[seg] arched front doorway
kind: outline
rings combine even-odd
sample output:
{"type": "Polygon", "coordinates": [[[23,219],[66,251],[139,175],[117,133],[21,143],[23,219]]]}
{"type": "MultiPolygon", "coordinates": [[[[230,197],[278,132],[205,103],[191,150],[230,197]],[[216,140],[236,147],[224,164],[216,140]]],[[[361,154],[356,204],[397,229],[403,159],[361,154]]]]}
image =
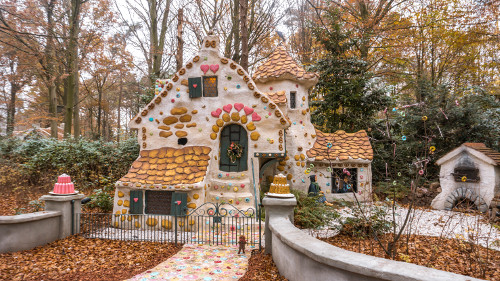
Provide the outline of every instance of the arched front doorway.
{"type": "Polygon", "coordinates": [[[223,128],[221,132],[220,141],[220,153],[219,168],[221,171],[232,172],[237,172],[244,171],[248,170],[247,160],[248,156],[248,139],[246,130],[241,126],[236,124],[232,124],[223,128]],[[229,158],[227,152],[229,147],[232,142],[242,145],[243,151],[242,156],[233,163],[229,158]]]}

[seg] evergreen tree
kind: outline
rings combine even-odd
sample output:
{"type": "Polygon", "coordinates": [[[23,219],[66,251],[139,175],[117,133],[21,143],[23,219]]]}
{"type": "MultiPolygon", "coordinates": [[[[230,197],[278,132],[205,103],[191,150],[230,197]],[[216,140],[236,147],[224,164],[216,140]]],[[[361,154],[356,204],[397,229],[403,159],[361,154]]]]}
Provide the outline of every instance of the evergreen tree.
{"type": "Polygon", "coordinates": [[[324,131],[331,132],[341,129],[350,132],[368,128],[373,123],[375,114],[385,108],[390,100],[386,94],[386,91],[368,70],[367,62],[360,59],[354,51],[356,39],[351,37],[350,33],[345,30],[337,10],[329,10],[326,15],[327,26],[313,26],[313,33],[316,39],[325,49],[324,57],[313,66],[312,70],[318,72],[320,76],[319,81],[310,97],[312,108],[312,121],[324,131]]]}

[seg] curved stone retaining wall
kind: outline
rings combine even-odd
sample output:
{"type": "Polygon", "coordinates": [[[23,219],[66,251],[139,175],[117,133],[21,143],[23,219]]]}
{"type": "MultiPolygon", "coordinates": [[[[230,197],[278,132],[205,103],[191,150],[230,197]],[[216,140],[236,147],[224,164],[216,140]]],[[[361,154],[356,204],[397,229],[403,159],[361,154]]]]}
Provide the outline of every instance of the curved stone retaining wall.
{"type": "Polygon", "coordinates": [[[41,212],[38,212],[13,216],[0,216],[0,253],[25,250],[57,240],[59,237],[60,231],[60,219],[63,212],[57,211],[45,211],[41,212]]]}
{"type": "Polygon", "coordinates": [[[293,214],[293,199],[277,199],[266,197],[263,201],[266,211],[266,252],[272,252],[273,259],[282,275],[291,281],[316,280],[399,280],[403,281],[414,280],[424,281],[443,280],[463,281],[468,280],[481,280],[470,277],[456,274],[408,263],[395,261],[371,256],[345,250],[321,241],[304,233],[293,225],[290,214],[293,214]]]}

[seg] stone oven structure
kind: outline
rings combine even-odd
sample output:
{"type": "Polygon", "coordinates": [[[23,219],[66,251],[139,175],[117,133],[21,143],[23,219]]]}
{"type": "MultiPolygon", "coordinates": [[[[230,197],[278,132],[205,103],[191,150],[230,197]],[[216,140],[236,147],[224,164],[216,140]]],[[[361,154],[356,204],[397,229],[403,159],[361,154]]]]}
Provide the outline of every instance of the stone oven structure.
{"type": "MultiPolygon", "coordinates": [[[[129,126],[138,131],[138,140],[141,147],[140,156],[132,165],[128,173],[117,182],[113,210],[117,217],[121,214],[157,214],[172,215],[186,208],[189,212],[208,202],[215,203],[229,203],[242,210],[256,208],[260,195],[260,184],[266,173],[273,176],[283,172],[292,188],[306,191],[309,184],[308,174],[317,174],[319,184],[328,191],[340,180],[330,177],[335,172],[349,171],[355,183],[352,188],[361,194],[371,188],[371,160],[374,154],[365,131],[350,134],[340,131],[333,134],[322,133],[311,125],[308,101],[308,92],[317,82],[318,74],[307,72],[290,57],[283,46],[279,46],[266,62],[258,68],[253,78],[235,62],[219,55],[219,37],[210,34],[203,41],[200,53],[188,62],[169,80],[159,81],[155,98],[132,119],[129,126]],[[227,152],[234,146],[237,157],[227,152]]],[[[134,227],[142,227],[134,215],[119,219],[129,221],[134,227]]],[[[147,224],[151,227],[160,227],[158,221],[153,219],[147,224]]],[[[170,222],[162,222],[163,225],[170,226],[170,222]]]]}
{"type": "Polygon", "coordinates": [[[473,202],[481,212],[486,212],[490,203],[493,198],[500,190],[500,153],[487,147],[482,143],[464,143],[464,144],[450,152],[435,162],[441,166],[440,173],[440,183],[442,191],[432,202],[431,206],[436,209],[440,209],[451,210],[458,201],[462,199],[467,199],[473,202]]]}

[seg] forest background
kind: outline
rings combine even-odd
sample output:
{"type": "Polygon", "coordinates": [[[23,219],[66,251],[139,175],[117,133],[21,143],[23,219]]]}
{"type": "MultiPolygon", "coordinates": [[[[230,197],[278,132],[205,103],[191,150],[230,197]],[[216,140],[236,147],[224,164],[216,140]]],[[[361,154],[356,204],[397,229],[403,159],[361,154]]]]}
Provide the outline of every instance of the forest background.
{"type": "MultiPolygon", "coordinates": [[[[438,178],[438,170],[433,161],[464,142],[482,142],[495,150],[500,150],[500,44],[499,1],[489,0],[252,0],[0,0],[0,168],[9,178],[0,180],[1,185],[18,185],[21,179],[34,186],[53,181],[60,172],[72,173],[77,183],[91,187],[111,184],[124,174],[138,154],[135,136],[127,127],[129,120],[155,96],[155,80],[170,78],[199,48],[203,37],[211,30],[220,36],[223,55],[236,61],[251,73],[280,44],[285,44],[291,55],[307,69],[320,73],[320,82],[310,94],[313,121],[322,131],[332,132],[340,129],[350,132],[368,130],[375,153],[373,167],[374,182],[382,185],[397,175],[409,179],[418,172],[415,160],[426,162],[425,180],[432,181],[438,178]],[[29,138],[23,141],[13,137],[33,127],[42,127],[55,139],[29,138]],[[431,145],[435,149],[421,153],[431,145]]],[[[400,180],[398,186],[408,186],[407,182],[400,180]]]]}

